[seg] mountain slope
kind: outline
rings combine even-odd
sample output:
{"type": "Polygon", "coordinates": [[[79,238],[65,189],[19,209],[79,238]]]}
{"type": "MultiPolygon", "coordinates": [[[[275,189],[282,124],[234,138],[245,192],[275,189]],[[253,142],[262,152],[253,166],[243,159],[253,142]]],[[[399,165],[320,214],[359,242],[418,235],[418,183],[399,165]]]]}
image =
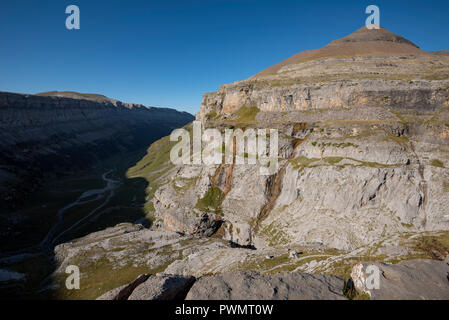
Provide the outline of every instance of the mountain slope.
{"type": "Polygon", "coordinates": [[[387,56],[422,55],[424,56],[428,54],[410,41],[383,28],[370,30],[364,27],[357,31],[341,39],[335,40],[323,48],[314,50],[301,52],[261,72],[252,78],[256,79],[268,75],[276,73],[283,68],[287,66],[303,62],[327,58],[357,57],[370,56],[387,56]]]}
{"type": "Polygon", "coordinates": [[[362,29],[319,50],[300,54],[249,79],[220,87],[217,92],[205,94],[197,118],[206,127],[272,128],[279,130],[279,169],[275,175],[268,177],[258,175],[259,167],[253,165],[182,167],[174,169],[167,183],[154,193],[155,216],[159,218],[161,227],[182,233],[205,234],[214,229],[214,219],[221,222],[220,236],[243,246],[268,247],[308,245],[318,243],[331,248],[349,250],[408,232],[419,232],[449,229],[445,206],[449,203],[449,190],[445,181],[449,176],[449,151],[446,147],[449,137],[449,58],[424,52],[411,42],[386,30],[362,29]],[[218,204],[212,201],[210,207],[197,205],[221,190],[218,204]]]}
{"type": "Polygon", "coordinates": [[[69,93],[70,98],[56,94],[28,95],[0,92],[0,125],[2,129],[0,133],[0,158],[2,165],[0,169],[0,188],[2,205],[13,204],[19,198],[37,186],[46,175],[57,175],[61,173],[73,173],[80,169],[85,169],[103,159],[125,152],[142,148],[159,138],[170,133],[173,129],[184,125],[194,119],[190,114],[169,109],[155,108],[147,108],[141,105],[126,104],[98,95],[89,95],[87,100],[85,94],[69,93]]]}
{"type": "Polygon", "coordinates": [[[97,94],[81,93],[70,91],[51,91],[47,92],[37,93],[36,96],[60,97],[65,98],[78,99],[89,100],[97,102],[107,102],[114,103],[118,102],[117,100],[109,98],[103,95],[97,94]]]}

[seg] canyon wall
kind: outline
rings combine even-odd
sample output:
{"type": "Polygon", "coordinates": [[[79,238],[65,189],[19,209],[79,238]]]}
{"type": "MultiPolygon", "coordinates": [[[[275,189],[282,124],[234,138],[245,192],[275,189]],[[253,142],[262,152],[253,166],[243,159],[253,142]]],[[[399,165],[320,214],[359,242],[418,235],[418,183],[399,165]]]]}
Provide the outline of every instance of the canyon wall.
{"type": "Polygon", "coordinates": [[[44,176],[75,172],[80,169],[85,169],[98,161],[124,152],[146,147],[152,142],[191,121],[194,117],[185,112],[161,108],[147,108],[141,105],[125,104],[118,101],[95,101],[84,99],[75,99],[63,97],[28,95],[0,92],[0,190],[4,204],[15,199],[17,195],[31,190],[40,183],[44,176]]]}

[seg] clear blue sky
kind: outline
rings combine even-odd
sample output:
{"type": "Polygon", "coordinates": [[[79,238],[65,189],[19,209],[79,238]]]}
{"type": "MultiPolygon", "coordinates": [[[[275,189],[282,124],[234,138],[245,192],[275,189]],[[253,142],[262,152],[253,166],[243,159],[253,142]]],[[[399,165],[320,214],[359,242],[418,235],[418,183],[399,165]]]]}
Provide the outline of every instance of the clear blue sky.
{"type": "Polygon", "coordinates": [[[99,93],[127,102],[141,103],[147,105],[174,107],[194,113],[198,111],[203,93],[217,90],[219,85],[244,79],[300,51],[322,47],[331,41],[349,34],[364,25],[366,5],[375,4],[381,8],[381,26],[409,39],[428,51],[449,49],[449,0],[408,1],[392,0],[379,1],[349,0],[275,1],[253,0],[192,0],[184,1],[66,0],[49,1],[43,0],[1,0],[0,7],[0,91],[31,93],[54,90],[69,90],[92,93],[99,93]],[[71,4],[79,5],[81,13],[81,29],[69,31],[65,27],[65,7],[71,4]]]}

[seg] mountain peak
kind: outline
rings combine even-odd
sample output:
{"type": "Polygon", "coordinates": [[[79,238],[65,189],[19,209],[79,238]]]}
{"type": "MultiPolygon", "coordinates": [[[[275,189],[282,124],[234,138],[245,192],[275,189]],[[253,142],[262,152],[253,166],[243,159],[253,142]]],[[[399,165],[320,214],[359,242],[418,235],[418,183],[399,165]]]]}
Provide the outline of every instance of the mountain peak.
{"type": "Polygon", "coordinates": [[[46,92],[43,92],[35,94],[38,96],[45,96],[58,97],[76,99],[88,100],[98,102],[110,102],[112,103],[117,101],[117,100],[109,98],[105,96],[100,94],[82,93],[71,91],[50,91],[46,92]]]}
{"type": "Polygon", "coordinates": [[[386,29],[381,27],[378,29],[369,29],[365,26],[347,36],[343,38],[331,42],[328,46],[332,46],[341,44],[346,43],[371,42],[390,42],[410,45],[419,48],[419,47],[410,41],[400,36],[393,33],[386,29]]]}
{"type": "Polygon", "coordinates": [[[412,56],[421,56],[429,54],[410,41],[383,28],[377,29],[369,29],[364,27],[341,39],[334,40],[326,46],[320,49],[299,52],[291,57],[253,76],[251,79],[274,75],[283,68],[287,66],[293,65],[315,60],[334,58],[374,57],[377,56],[385,57],[412,56]]]}

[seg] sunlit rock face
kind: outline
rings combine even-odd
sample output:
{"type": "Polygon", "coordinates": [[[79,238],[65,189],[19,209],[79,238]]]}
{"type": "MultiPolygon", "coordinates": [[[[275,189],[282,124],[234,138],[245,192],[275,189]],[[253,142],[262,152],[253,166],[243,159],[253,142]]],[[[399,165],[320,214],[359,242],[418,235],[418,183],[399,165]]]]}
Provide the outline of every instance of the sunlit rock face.
{"type": "MultiPolygon", "coordinates": [[[[449,59],[447,55],[425,52],[409,41],[384,29],[372,30],[364,28],[344,38],[335,41],[320,49],[301,52],[269,68],[246,80],[223,86],[215,93],[204,94],[202,106],[197,118],[202,119],[212,111],[224,115],[237,110],[243,106],[257,106],[261,111],[272,112],[301,111],[348,108],[359,110],[364,107],[375,107],[381,106],[403,109],[416,109],[422,111],[434,111],[442,105],[449,105],[449,99],[447,91],[449,70],[449,59]]],[[[363,119],[379,119],[378,111],[363,115],[363,119]]],[[[358,115],[352,115],[356,120],[358,115]]]]}
{"type": "MultiPolygon", "coordinates": [[[[449,58],[445,55],[425,52],[409,41],[384,29],[372,30],[363,28],[346,37],[335,41],[323,48],[300,53],[243,81],[221,86],[217,92],[205,93],[198,117],[205,127],[238,127],[277,128],[281,137],[279,145],[280,164],[278,172],[272,176],[260,176],[256,165],[236,165],[232,167],[232,186],[226,193],[220,203],[222,225],[219,234],[225,239],[244,245],[295,245],[311,243],[321,243],[331,247],[349,250],[401,232],[416,231],[447,230],[449,226],[446,209],[449,200],[447,180],[448,176],[449,92],[449,58]]],[[[185,232],[189,227],[173,221],[186,221],[197,209],[194,204],[205,195],[207,188],[219,187],[224,192],[226,181],[217,186],[212,182],[219,172],[227,172],[229,165],[205,167],[194,174],[196,181],[189,187],[197,193],[188,191],[181,197],[177,196],[168,185],[161,187],[156,197],[156,213],[170,230],[185,232]]],[[[177,181],[188,168],[183,168],[170,180],[177,181]]],[[[206,210],[196,215],[211,214],[206,210]]]]}

